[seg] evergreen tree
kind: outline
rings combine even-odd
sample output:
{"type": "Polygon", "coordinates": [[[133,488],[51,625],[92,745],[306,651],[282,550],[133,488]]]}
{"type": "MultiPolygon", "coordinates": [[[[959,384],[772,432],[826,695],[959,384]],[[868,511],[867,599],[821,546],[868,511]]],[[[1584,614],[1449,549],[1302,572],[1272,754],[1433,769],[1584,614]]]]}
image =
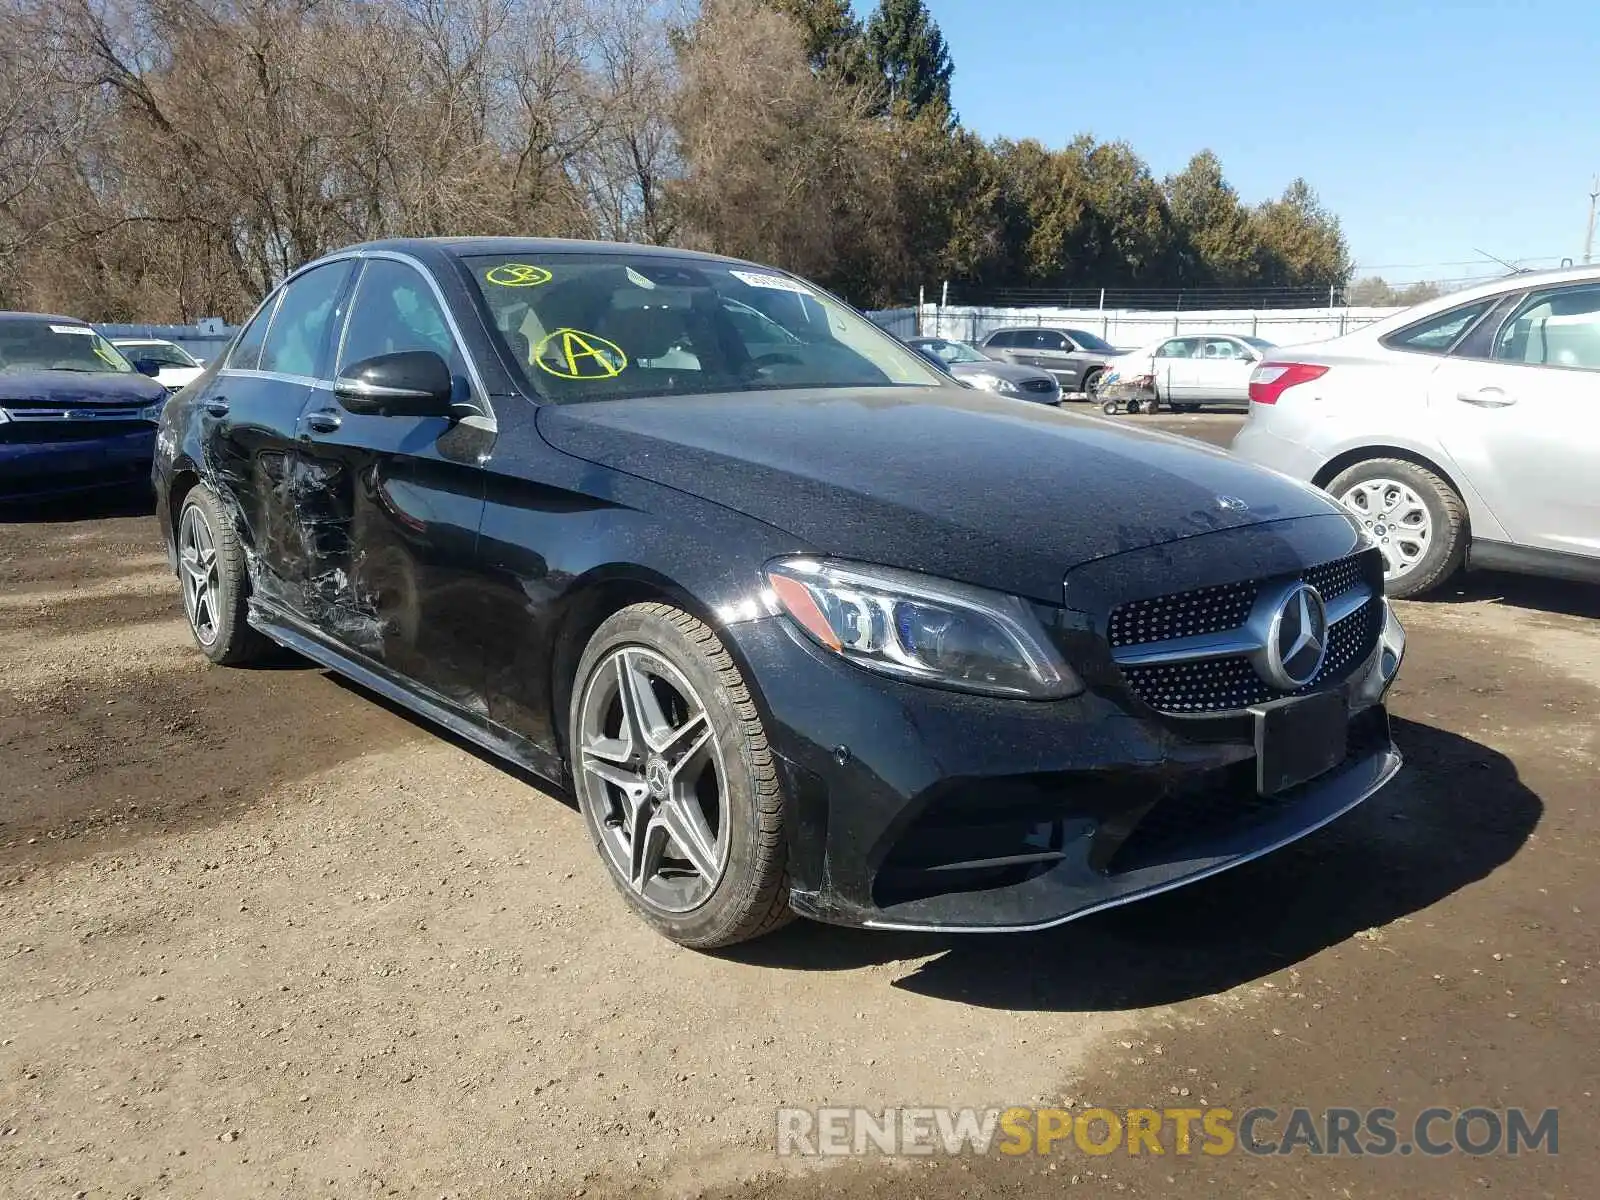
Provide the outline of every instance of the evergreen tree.
{"type": "Polygon", "coordinates": [[[954,68],[945,39],[922,0],[881,0],[865,28],[866,51],[871,67],[883,77],[890,108],[902,108],[913,117],[931,106],[949,111],[951,80],[954,68]]]}

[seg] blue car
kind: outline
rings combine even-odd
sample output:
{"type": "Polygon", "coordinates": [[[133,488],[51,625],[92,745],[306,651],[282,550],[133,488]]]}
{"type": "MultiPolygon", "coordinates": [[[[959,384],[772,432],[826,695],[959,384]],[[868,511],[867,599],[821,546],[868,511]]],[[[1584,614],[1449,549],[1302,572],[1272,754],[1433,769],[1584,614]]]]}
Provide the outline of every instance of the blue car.
{"type": "Polygon", "coordinates": [[[168,389],[140,371],[94,328],[79,319],[41,314],[0,312],[0,501],[42,497],[149,481],[157,424],[168,389]]]}

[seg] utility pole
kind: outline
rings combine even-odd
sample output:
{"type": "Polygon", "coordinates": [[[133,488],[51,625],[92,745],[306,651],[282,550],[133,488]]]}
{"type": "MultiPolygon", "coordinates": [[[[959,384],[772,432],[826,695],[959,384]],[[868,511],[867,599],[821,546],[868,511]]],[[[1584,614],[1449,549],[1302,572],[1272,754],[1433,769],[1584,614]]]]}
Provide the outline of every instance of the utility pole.
{"type": "Polygon", "coordinates": [[[1600,176],[1596,176],[1592,182],[1591,191],[1589,195],[1590,204],[1583,259],[1585,265],[1590,264],[1591,260],[1595,230],[1597,201],[1600,201],[1600,176]]]}

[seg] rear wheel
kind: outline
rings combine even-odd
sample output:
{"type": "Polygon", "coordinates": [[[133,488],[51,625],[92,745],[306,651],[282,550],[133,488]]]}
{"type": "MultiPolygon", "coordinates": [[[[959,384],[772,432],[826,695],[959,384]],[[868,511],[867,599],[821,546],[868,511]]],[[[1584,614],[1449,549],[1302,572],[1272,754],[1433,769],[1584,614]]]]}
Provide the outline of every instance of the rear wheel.
{"type": "Polygon", "coordinates": [[[250,581],[244,554],[232,525],[214,493],[201,483],[190,490],[181,506],[176,535],[179,579],[182,585],[185,614],[197,646],[212,662],[222,665],[241,665],[266,659],[274,652],[273,643],[248,625],[246,615],[250,581]]]}
{"type": "Polygon", "coordinates": [[[646,602],[619,611],[600,625],[580,660],[569,719],[569,741],[574,788],[590,834],[615,885],[637,913],[672,941],[701,950],[723,947],[768,933],[790,920],[782,805],[774,763],[756,707],[735,662],[712,630],[691,615],[665,604],[646,602]]]}
{"type": "Polygon", "coordinates": [[[1418,595],[1443,583],[1462,565],[1467,545],[1467,515],[1463,501],[1450,484],[1428,469],[1404,460],[1379,458],[1360,462],[1340,473],[1328,486],[1329,492],[1361,522],[1383,552],[1385,563],[1385,591],[1397,598],[1418,595]]]}
{"type": "Polygon", "coordinates": [[[1119,409],[1119,405],[1117,401],[1113,399],[1104,401],[1102,405],[1102,412],[1107,415],[1115,415],[1119,409]]]}

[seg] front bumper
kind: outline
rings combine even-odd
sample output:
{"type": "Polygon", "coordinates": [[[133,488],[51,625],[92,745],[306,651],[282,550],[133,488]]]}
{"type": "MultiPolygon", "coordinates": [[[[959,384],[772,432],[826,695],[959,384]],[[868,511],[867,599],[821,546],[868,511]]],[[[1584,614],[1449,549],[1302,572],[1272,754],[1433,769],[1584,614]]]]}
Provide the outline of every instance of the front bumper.
{"type": "Polygon", "coordinates": [[[156,425],[152,422],[147,429],[100,437],[71,440],[8,443],[0,440],[0,499],[37,498],[148,481],[155,448],[156,425]]]}
{"type": "Polygon", "coordinates": [[[862,671],[814,647],[779,617],[749,622],[725,630],[758,687],[787,796],[792,902],[797,911],[823,921],[888,929],[997,932],[1040,929],[1182,885],[1256,858],[1318,829],[1379,790],[1401,768],[1381,699],[1399,667],[1405,636],[1390,613],[1373,651],[1341,684],[1349,710],[1348,755],[1338,766],[1299,787],[1267,798],[1256,795],[1253,732],[1236,717],[1171,719],[1100,687],[1053,703],[999,700],[899,683],[862,671]]]}

